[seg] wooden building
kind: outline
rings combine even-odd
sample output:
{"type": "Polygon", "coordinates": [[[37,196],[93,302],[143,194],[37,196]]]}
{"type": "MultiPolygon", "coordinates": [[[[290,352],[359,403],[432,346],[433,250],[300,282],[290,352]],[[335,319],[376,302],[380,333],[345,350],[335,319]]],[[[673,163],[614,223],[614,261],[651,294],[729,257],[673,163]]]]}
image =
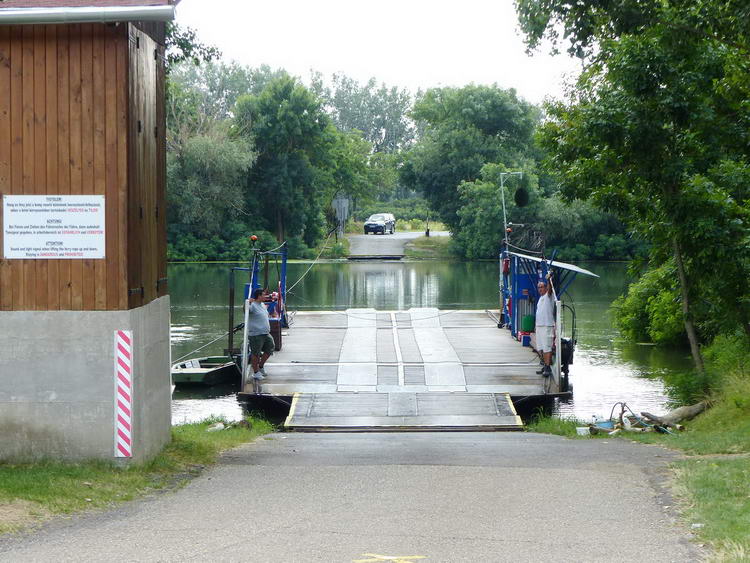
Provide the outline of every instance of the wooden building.
{"type": "MultiPolygon", "coordinates": [[[[136,391],[160,398],[160,407],[145,406],[144,417],[139,433],[150,425],[159,427],[157,439],[139,436],[144,449],[136,449],[136,457],[152,455],[168,437],[169,405],[162,397],[169,384],[169,316],[166,253],[165,51],[166,23],[174,17],[175,0],[0,0],[0,196],[103,196],[105,221],[102,258],[24,259],[4,253],[0,258],[0,412],[17,411],[0,419],[0,449],[20,455],[55,455],[63,449],[51,438],[48,447],[30,450],[7,430],[20,415],[53,418],[60,413],[40,399],[42,385],[51,397],[60,396],[54,382],[60,380],[78,389],[80,402],[94,401],[111,428],[112,413],[102,406],[111,378],[113,328],[134,330],[134,357],[145,362],[136,373],[136,391]],[[58,331],[63,356],[47,357],[45,347],[50,345],[49,323],[62,330],[58,331]],[[30,364],[24,347],[36,347],[38,358],[30,364]],[[100,328],[101,342],[92,342],[91,323],[100,328]],[[30,312],[46,312],[46,317],[32,316],[30,312]],[[77,367],[66,371],[65,362],[77,367]],[[20,402],[29,407],[18,411],[20,402]]],[[[73,424],[65,433],[66,447],[78,439],[70,457],[103,455],[104,436],[71,438],[82,426],[73,424]]],[[[36,428],[34,436],[50,435],[49,428],[36,428]]],[[[0,248],[7,233],[0,227],[0,248]]],[[[111,434],[105,450],[111,454],[111,434]]]]}
{"type": "MultiPolygon", "coordinates": [[[[142,306],[167,292],[166,255],[164,70],[164,24],[131,22],[42,25],[3,25],[0,20],[0,194],[101,194],[106,196],[106,258],[101,260],[1,260],[0,265],[0,310],[117,310],[142,306]]],[[[0,8],[40,6],[123,6],[168,4],[167,0],[46,1],[4,0],[0,8]]]]}

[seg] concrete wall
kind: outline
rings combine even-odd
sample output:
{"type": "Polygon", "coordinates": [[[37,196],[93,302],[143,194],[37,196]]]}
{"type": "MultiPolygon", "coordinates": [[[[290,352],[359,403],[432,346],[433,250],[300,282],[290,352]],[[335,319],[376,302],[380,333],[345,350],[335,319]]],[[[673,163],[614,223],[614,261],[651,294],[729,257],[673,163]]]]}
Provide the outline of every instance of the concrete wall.
{"type": "Polygon", "coordinates": [[[114,330],[133,330],[134,392],[133,427],[133,461],[144,461],[153,457],[170,439],[171,411],[170,348],[170,320],[169,297],[164,296],[140,308],[124,311],[0,311],[0,460],[51,458],[55,459],[114,458],[114,330]]]}

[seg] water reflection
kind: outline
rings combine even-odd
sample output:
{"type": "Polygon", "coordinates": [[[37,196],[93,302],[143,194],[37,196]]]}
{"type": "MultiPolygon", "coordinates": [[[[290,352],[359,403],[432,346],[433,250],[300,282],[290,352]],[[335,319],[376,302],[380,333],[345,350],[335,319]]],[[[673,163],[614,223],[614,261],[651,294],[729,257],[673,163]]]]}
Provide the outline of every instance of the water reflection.
{"type": "MultiPolygon", "coordinates": [[[[468,308],[482,308],[496,305],[498,292],[497,278],[486,274],[497,267],[490,263],[406,262],[361,262],[357,263],[324,263],[315,267],[289,298],[289,304],[301,309],[368,307],[393,310],[415,307],[468,308]]],[[[290,278],[294,279],[295,270],[290,268],[290,278]]]]}
{"type": "MultiPolygon", "coordinates": [[[[627,286],[627,277],[625,264],[589,264],[588,268],[602,277],[596,279],[580,276],[570,289],[572,304],[577,311],[578,346],[574,364],[570,367],[575,396],[571,401],[557,405],[558,413],[584,418],[608,415],[613,402],[625,400],[636,410],[663,411],[667,398],[661,376],[689,369],[689,359],[684,352],[621,342],[613,328],[609,310],[612,302],[627,286]]],[[[493,262],[460,263],[425,261],[421,262],[330,262],[316,265],[288,297],[289,308],[301,310],[369,307],[386,310],[426,307],[475,309],[498,308],[498,265],[493,262]]],[[[172,294],[172,354],[175,359],[219,337],[227,331],[227,284],[229,265],[221,264],[170,265],[169,277],[172,294]]],[[[173,421],[197,420],[213,414],[235,419],[241,415],[232,390],[214,387],[210,390],[176,390],[173,411],[173,421]]],[[[307,270],[309,263],[288,264],[290,285],[307,270]]],[[[222,354],[227,340],[221,339],[202,350],[201,355],[222,354]]]]}
{"type": "Polygon", "coordinates": [[[172,413],[172,424],[181,424],[200,421],[210,417],[223,417],[230,421],[236,421],[242,419],[242,413],[236,399],[236,388],[231,385],[220,385],[209,387],[195,385],[193,386],[181,386],[175,389],[173,396],[172,413]]]}

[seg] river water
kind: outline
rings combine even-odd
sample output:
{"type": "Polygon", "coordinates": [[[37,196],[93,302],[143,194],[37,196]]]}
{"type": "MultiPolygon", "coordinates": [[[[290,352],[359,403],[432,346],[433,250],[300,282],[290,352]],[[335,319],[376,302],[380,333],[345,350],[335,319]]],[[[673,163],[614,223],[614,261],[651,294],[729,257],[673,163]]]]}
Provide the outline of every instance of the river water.
{"type": "MultiPolygon", "coordinates": [[[[684,351],[662,349],[652,346],[622,342],[613,326],[609,310],[614,299],[624,291],[628,282],[625,263],[595,263],[582,265],[597,274],[599,278],[579,276],[570,288],[568,301],[577,311],[578,344],[571,374],[574,395],[570,401],[556,403],[555,409],[560,415],[588,419],[593,415],[608,416],[613,403],[623,400],[635,409],[662,412],[668,399],[661,377],[689,368],[689,358],[684,351]]],[[[289,309],[310,310],[325,310],[361,307],[389,310],[417,307],[437,307],[443,309],[498,309],[498,265],[491,262],[467,262],[416,261],[412,262],[329,262],[316,264],[288,296],[289,309]]],[[[227,288],[229,264],[172,264],[169,271],[172,306],[172,356],[175,360],[225,333],[227,329],[227,288]]],[[[199,420],[215,414],[237,420],[242,414],[231,387],[176,389],[173,402],[173,423],[199,420]]],[[[309,263],[288,264],[290,286],[310,267],[309,263]]],[[[201,356],[221,354],[227,340],[222,339],[196,354],[201,356]]]]}

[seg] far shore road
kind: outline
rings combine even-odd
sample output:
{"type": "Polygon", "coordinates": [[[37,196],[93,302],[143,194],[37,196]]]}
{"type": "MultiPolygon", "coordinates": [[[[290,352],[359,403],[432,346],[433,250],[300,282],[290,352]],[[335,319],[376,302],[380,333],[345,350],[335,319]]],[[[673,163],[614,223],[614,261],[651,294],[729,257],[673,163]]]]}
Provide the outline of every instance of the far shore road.
{"type": "MultiPolygon", "coordinates": [[[[348,234],[347,237],[350,243],[350,255],[355,256],[396,256],[405,255],[404,247],[408,242],[425,235],[424,231],[399,232],[398,229],[396,233],[383,235],[377,234],[360,235],[348,234]]],[[[446,231],[431,231],[430,236],[450,236],[450,233],[446,231]]]]}

